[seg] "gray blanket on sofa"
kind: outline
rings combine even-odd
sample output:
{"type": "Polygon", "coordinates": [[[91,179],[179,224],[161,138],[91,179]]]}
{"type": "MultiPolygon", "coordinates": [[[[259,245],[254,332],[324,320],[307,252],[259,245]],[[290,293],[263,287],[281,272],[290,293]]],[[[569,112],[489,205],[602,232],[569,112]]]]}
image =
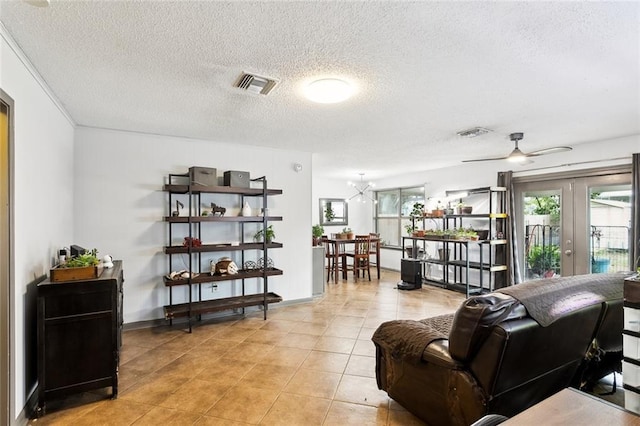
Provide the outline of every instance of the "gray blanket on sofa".
{"type": "Polygon", "coordinates": [[[435,340],[448,339],[453,320],[453,314],[446,314],[417,321],[411,320],[396,320],[386,322],[380,325],[373,335],[372,339],[376,344],[390,352],[395,359],[403,359],[409,362],[416,364],[421,361],[423,352],[428,345],[435,340]]]}
{"type": "Polygon", "coordinates": [[[500,289],[496,291],[513,297],[522,303],[531,317],[542,326],[545,327],[562,317],[568,312],[595,304],[618,299],[622,299],[624,278],[630,273],[614,273],[610,274],[595,274],[535,280],[527,282],[526,285],[518,285],[500,289]]]}

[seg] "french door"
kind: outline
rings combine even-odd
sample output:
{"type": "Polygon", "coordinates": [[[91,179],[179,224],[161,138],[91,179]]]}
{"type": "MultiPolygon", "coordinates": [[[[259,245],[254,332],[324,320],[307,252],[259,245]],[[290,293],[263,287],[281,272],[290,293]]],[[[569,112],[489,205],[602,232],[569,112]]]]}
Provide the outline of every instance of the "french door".
{"type": "Polygon", "coordinates": [[[543,179],[515,181],[516,225],[522,277],[527,279],[622,271],[630,270],[631,208],[631,172],[617,169],[613,171],[594,171],[585,176],[549,177],[543,179]]]}

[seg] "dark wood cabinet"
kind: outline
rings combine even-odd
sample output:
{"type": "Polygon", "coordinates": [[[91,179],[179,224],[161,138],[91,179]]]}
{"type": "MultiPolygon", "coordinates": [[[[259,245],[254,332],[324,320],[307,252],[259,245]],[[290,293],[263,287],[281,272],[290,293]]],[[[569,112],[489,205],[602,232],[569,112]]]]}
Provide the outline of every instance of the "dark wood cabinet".
{"type": "Polygon", "coordinates": [[[118,395],[118,370],[123,318],[122,314],[123,294],[123,270],[121,261],[114,261],[114,268],[104,269],[99,278],[89,280],[57,282],[46,280],[38,285],[38,415],[44,414],[47,400],[99,388],[111,387],[113,399],[118,395]]]}

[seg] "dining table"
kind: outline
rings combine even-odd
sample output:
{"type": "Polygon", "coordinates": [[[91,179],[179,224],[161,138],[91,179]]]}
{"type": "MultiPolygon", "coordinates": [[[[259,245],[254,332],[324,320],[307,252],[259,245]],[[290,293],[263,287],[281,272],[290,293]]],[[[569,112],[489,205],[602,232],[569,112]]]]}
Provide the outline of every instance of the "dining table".
{"type": "MultiPolygon", "coordinates": [[[[333,263],[332,261],[334,283],[338,283],[339,263],[340,258],[346,259],[346,255],[349,245],[354,245],[356,241],[355,238],[351,239],[345,239],[330,238],[322,240],[324,244],[331,244],[334,248],[330,251],[333,255],[333,263]]],[[[376,258],[375,264],[377,272],[377,278],[380,279],[380,238],[372,236],[370,240],[371,244],[374,244],[375,251],[370,254],[375,254],[376,258]]],[[[343,279],[347,279],[347,269],[343,267],[342,276],[343,279]]],[[[326,281],[329,282],[329,277],[326,281]]]]}

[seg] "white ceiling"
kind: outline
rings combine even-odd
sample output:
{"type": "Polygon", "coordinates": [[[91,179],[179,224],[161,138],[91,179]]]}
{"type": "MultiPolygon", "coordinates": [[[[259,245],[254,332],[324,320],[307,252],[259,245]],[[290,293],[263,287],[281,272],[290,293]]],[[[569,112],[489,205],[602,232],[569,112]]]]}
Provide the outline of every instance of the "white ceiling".
{"type": "Polygon", "coordinates": [[[328,2],[111,1],[67,2],[52,0],[48,8],[38,8],[21,1],[0,1],[0,20],[78,125],[214,140],[314,152],[314,175],[351,179],[364,172],[367,179],[458,164],[460,160],[505,155],[513,149],[508,133],[525,132],[520,148],[526,152],[558,145],[571,145],[640,133],[640,2],[328,2]],[[301,89],[312,77],[335,76],[353,81],[358,93],[344,104],[312,104],[301,96],[301,89]],[[249,94],[231,86],[243,70],[279,79],[280,83],[268,96],[249,94]],[[459,138],[455,132],[476,126],[488,127],[494,132],[474,139],[459,138]]]}

